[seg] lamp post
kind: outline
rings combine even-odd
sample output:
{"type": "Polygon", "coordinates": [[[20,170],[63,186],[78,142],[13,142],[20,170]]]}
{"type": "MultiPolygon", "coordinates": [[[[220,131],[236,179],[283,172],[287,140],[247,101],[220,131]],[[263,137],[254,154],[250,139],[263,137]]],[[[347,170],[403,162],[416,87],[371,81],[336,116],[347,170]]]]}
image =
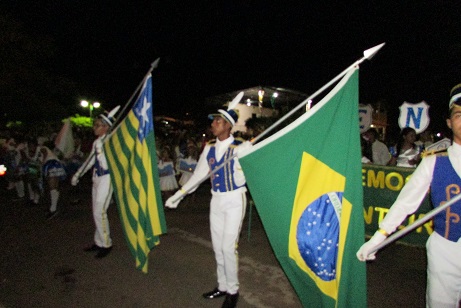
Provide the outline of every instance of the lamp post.
{"type": "Polygon", "coordinates": [[[80,103],[81,106],[85,108],[89,108],[90,115],[90,119],[92,119],[93,110],[94,108],[98,108],[100,107],[100,103],[98,102],[89,103],[88,101],[84,100],[83,99],[80,103]]]}

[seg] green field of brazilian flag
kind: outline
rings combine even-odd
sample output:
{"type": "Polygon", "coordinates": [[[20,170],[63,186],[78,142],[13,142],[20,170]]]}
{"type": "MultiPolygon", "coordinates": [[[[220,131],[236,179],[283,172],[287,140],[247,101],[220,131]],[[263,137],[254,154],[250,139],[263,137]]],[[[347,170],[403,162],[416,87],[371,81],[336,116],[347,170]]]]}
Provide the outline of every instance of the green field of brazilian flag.
{"type": "Polygon", "coordinates": [[[250,192],[276,256],[302,302],[304,307],[366,307],[366,268],[364,263],[358,261],[355,254],[364,241],[363,192],[361,178],[361,154],[358,111],[358,70],[352,69],[342,79],[324,98],[305,114],[289,125],[263,141],[257,144],[240,158],[250,192]]]}

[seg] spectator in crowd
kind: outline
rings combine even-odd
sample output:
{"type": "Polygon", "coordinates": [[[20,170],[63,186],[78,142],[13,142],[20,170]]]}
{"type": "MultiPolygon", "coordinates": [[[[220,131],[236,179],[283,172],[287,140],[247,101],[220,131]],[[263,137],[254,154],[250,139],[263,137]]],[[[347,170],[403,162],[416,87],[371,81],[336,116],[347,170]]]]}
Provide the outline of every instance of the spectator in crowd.
{"type": "Polygon", "coordinates": [[[361,149],[362,157],[361,162],[364,163],[372,163],[370,159],[368,158],[372,157],[371,154],[371,148],[366,140],[362,137],[361,138],[361,149]]]}
{"type": "Polygon", "coordinates": [[[160,158],[158,162],[160,189],[162,194],[162,198],[165,200],[172,196],[174,192],[178,187],[178,184],[176,178],[175,165],[174,161],[172,157],[171,150],[168,146],[164,146],[160,153],[160,158]]]}
{"type": "Polygon", "coordinates": [[[420,133],[419,136],[418,140],[414,143],[420,148],[420,152],[421,152],[429,146],[433,144],[434,142],[434,138],[432,134],[431,130],[427,129],[426,130],[420,133]]]}
{"type": "Polygon", "coordinates": [[[187,157],[178,159],[177,169],[179,169],[180,174],[179,185],[182,186],[189,180],[193,173],[197,164],[199,156],[198,148],[196,144],[192,139],[187,142],[187,157]]]}
{"type": "Polygon", "coordinates": [[[29,193],[29,204],[34,206],[39,204],[42,191],[43,184],[41,180],[42,176],[42,165],[39,159],[39,152],[40,148],[36,139],[34,138],[27,141],[27,147],[22,154],[25,161],[27,165],[26,171],[24,179],[27,184],[27,188],[29,193]]]}
{"type": "Polygon", "coordinates": [[[390,153],[387,147],[384,143],[379,140],[379,135],[375,128],[371,128],[365,133],[364,137],[369,143],[371,145],[372,155],[372,159],[371,159],[373,164],[382,165],[387,165],[391,157],[390,153]]]}
{"type": "Polygon", "coordinates": [[[3,147],[5,147],[4,156],[5,163],[7,170],[7,181],[8,183],[7,190],[11,190],[15,189],[17,198],[13,199],[15,201],[20,201],[24,200],[25,196],[25,188],[23,179],[25,172],[23,161],[23,155],[21,155],[21,151],[25,148],[25,142],[15,142],[18,140],[15,138],[10,138],[3,147]]]}
{"type": "Polygon", "coordinates": [[[394,166],[415,168],[421,159],[420,154],[420,149],[415,145],[416,137],[416,132],[413,128],[409,127],[404,127],[401,131],[398,142],[395,146],[391,147],[392,158],[389,162],[389,165],[394,166]]]}

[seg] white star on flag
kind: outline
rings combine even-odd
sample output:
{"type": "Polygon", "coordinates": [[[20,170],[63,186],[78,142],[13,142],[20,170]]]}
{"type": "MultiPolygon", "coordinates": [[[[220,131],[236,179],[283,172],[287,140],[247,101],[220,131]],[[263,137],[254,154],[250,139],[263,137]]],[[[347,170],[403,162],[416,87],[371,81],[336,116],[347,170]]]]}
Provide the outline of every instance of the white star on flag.
{"type": "Polygon", "coordinates": [[[151,103],[147,101],[147,97],[144,97],[142,108],[139,111],[139,116],[142,117],[142,124],[140,124],[144,127],[147,121],[148,123],[149,121],[149,117],[147,113],[150,108],[151,104],[151,103]]]}

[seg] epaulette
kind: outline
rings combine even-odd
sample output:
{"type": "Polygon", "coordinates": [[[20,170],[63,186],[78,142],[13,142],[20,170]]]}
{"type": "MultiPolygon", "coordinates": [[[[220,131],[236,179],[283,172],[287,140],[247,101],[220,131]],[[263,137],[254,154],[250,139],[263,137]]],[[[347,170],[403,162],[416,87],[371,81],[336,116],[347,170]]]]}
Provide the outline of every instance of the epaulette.
{"type": "Polygon", "coordinates": [[[238,137],[234,138],[233,146],[234,145],[236,145],[237,146],[241,144],[246,141],[246,140],[241,137],[238,137]]]}
{"type": "Polygon", "coordinates": [[[421,154],[421,158],[425,158],[425,157],[433,155],[442,156],[448,156],[447,148],[443,148],[445,149],[435,150],[437,149],[426,151],[428,150],[424,150],[421,154]]]}

